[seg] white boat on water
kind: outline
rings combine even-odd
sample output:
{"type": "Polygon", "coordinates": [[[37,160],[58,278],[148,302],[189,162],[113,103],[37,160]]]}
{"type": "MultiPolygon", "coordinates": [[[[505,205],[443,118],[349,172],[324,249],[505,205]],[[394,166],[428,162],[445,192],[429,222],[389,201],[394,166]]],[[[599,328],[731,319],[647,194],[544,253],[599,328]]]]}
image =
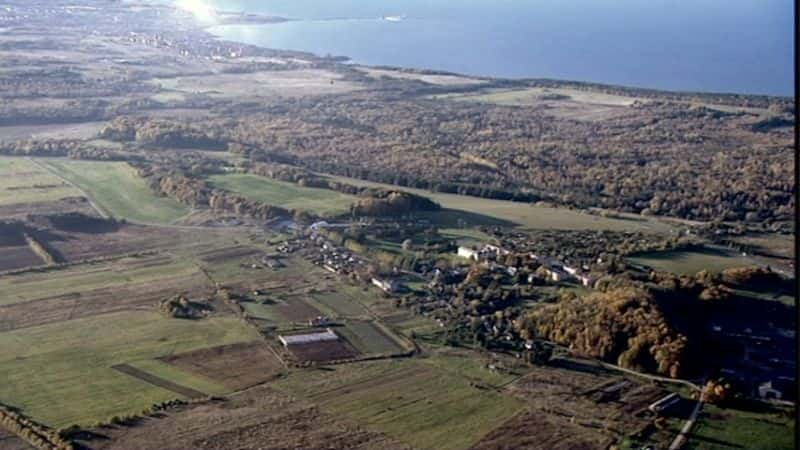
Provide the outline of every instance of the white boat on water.
{"type": "Polygon", "coordinates": [[[396,16],[385,16],[384,15],[383,20],[391,22],[400,22],[405,19],[405,15],[398,15],[400,16],[394,15],[396,16]]]}

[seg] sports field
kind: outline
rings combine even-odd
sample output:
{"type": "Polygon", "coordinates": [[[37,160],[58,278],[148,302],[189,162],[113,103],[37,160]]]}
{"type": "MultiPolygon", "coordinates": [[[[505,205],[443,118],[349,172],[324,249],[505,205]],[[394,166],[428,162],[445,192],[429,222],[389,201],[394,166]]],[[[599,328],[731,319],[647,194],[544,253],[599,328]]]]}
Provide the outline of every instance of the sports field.
{"type": "Polygon", "coordinates": [[[48,160],[40,159],[39,162],[51,169],[54,173],[79,187],[106,213],[116,218],[123,218],[135,222],[164,224],[175,221],[188,213],[188,208],[171,199],[157,196],[136,173],[134,169],[126,163],[122,162],[48,160]]]}

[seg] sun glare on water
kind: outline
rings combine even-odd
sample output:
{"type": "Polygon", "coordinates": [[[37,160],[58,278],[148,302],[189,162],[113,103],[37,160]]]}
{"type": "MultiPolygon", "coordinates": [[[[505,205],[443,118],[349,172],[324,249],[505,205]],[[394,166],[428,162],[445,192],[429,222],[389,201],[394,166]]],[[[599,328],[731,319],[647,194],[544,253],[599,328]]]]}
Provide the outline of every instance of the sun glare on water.
{"type": "Polygon", "coordinates": [[[203,0],[177,0],[174,5],[180,9],[190,13],[195,16],[196,19],[202,22],[216,22],[216,11],[203,0]]]}

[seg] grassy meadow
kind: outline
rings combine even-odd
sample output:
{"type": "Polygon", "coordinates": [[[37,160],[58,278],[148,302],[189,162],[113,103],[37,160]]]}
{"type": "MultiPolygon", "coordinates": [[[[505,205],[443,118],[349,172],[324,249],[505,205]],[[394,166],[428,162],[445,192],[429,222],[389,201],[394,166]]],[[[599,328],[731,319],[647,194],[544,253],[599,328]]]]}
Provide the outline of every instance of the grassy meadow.
{"type": "Polygon", "coordinates": [[[29,160],[17,157],[0,157],[0,206],[5,205],[24,203],[33,203],[55,201],[66,197],[82,195],[79,191],[62,180],[48,172],[29,160]]]}
{"type": "MultiPolygon", "coordinates": [[[[177,394],[116,371],[110,367],[116,364],[148,360],[160,356],[227,344],[257,340],[256,332],[244,325],[236,317],[218,317],[195,321],[166,318],[155,312],[133,311],[103,315],[0,333],[0,400],[19,409],[26,415],[53,427],[61,427],[76,423],[85,425],[108,419],[112,416],[138,412],[155,403],[178,397],[177,394]]],[[[157,374],[178,383],[197,384],[187,374],[175,375],[172,369],[160,368],[157,374]]],[[[152,368],[150,362],[143,365],[152,368]]]]}
{"type": "Polygon", "coordinates": [[[445,228],[457,228],[461,229],[481,225],[514,225],[523,229],[582,230],[602,230],[635,231],[666,233],[673,229],[672,225],[653,219],[639,218],[631,219],[603,217],[565,208],[560,208],[515,202],[435,192],[366,181],[347,177],[331,176],[334,180],[355,185],[398,189],[427,197],[437,202],[443,207],[442,211],[424,214],[432,222],[445,228]]]}
{"type": "Polygon", "coordinates": [[[419,449],[440,449],[444,450],[468,448],[489,432],[522,409],[524,405],[516,400],[490,390],[480,389],[458,374],[439,369],[431,365],[411,360],[387,360],[336,366],[327,371],[314,370],[298,371],[274,384],[277,389],[309,399],[320,406],[323,411],[352,419],[375,431],[379,431],[419,449]]]}
{"type": "Polygon", "coordinates": [[[164,224],[173,222],[187,214],[189,209],[174,200],[158,196],[148,188],[145,183],[127,163],[116,162],[48,160],[39,160],[60,176],[81,188],[107,213],[116,218],[123,218],[135,222],[164,224]]]}
{"type": "Polygon", "coordinates": [[[121,288],[132,283],[156,282],[164,279],[190,276],[200,271],[191,261],[181,259],[161,258],[125,258],[119,261],[88,263],[57,270],[47,270],[0,277],[0,305],[7,305],[73,293],[87,292],[95,289],[119,287],[121,288]]]}
{"type": "Polygon", "coordinates": [[[667,271],[677,273],[693,274],[705,269],[711,272],[717,272],[734,267],[760,265],[755,261],[734,251],[707,248],[709,249],[683,251],[683,250],[642,253],[628,258],[631,262],[648,266],[660,271],[667,271]]]}
{"type": "Polygon", "coordinates": [[[777,450],[789,450],[795,448],[795,429],[794,412],[786,409],[776,409],[770,412],[757,412],[726,408],[722,408],[712,405],[705,405],[697,424],[690,434],[688,442],[684,448],[694,450],[727,450],[747,448],[753,448],[777,450]]]}
{"type": "Polygon", "coordinates": [[[279,207],[309,212],[324,216],[333,216],[347,213],[356,197],[325,189],[303,187],[293,183],[284,182],[252,174],[226,174],[209,176],[208,180],[214,187],[239,194],[245,197],[279,207]]]}

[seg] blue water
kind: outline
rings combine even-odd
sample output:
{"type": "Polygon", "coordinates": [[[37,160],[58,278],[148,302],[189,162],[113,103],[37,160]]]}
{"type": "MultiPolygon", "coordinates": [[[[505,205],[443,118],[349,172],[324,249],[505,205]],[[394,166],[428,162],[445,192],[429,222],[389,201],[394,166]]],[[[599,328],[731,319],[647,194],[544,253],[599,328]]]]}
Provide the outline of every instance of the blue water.
{"type": "Polygon", "coordinates": [[[207,0],[216,9],[265,13],[299,20],[280,24],[214,27],[210,30],[224,38],[274,48],[348,56],[358,63],[437,69],[467,74],[515,78],[554,78],[673,90],[783,95],[794,96],[793,0],[395,0],[207,0]],[[403,22],[388,22],[379,17],[404,14],[403,22]]]}

